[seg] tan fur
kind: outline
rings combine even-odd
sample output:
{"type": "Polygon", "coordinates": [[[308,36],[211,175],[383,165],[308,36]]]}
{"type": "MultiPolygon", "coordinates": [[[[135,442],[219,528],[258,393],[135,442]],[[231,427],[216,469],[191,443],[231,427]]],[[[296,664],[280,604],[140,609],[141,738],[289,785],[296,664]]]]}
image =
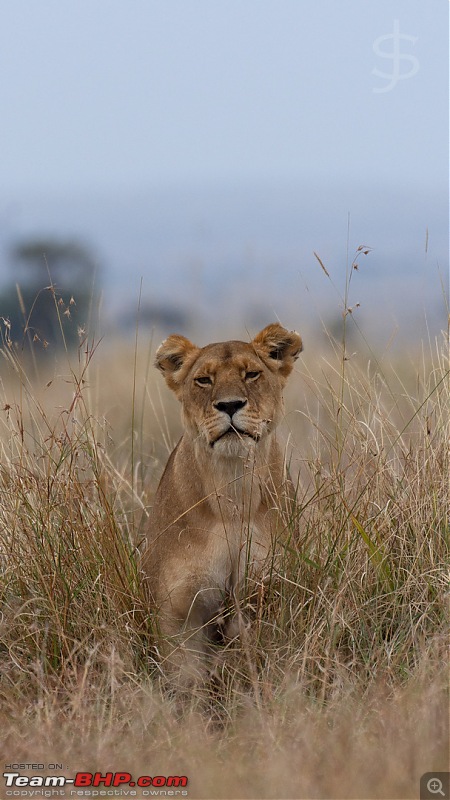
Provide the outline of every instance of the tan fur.
{"type": "MultiPolygon", "coordinates": [[[[247,581],[264,579],[277,553],[279,539],[286,531],[286,520],[280,519],[280,513],[292,491],[280,448],[273,433],[283,414],[282,390],[302,346],[300,335],[273,323],[259,333],[252,342],[229,341],[198,348],[182,336],[172,335],[161,344],[156,354],[156,366],[162,371],[169,387],[177,394],[182,406],[184,433],[169,459],[157,490],[148,528],[148,545],[143,562],[153,600],[159,608],[159,623],[163,638],[163,663],[179,673],[180,682],[187,685],[203,673],[209,641],[217,630],[222,610],[227,601],[235,602],[247,581]]],[[[225,634],[232,634],[230,622],[225,634]]]]}

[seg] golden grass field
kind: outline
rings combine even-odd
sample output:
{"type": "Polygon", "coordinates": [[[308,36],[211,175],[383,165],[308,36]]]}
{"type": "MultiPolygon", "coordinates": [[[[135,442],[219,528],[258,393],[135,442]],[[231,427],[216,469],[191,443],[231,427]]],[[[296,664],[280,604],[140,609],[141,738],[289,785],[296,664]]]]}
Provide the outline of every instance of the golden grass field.
{"type": "Polygon", "coordinates": [[[181,714],[160,686],[156,624],[142,592],[139,557],[148,506],[167,457],[180,432],[178,406],[152,365],[154,345],[141,336],[136,344],[82,341],[78,352],[38,361],[21,356],[4,330],[0,359],[0,541],[2,610],[0,620],[0,719],[2,768],[11,763],[61,763],[67,777],[78,771],[187,776],[189,798],[417,798],[422,773],[448,770],[448,683],[449,384],[447,336],[393,356],[377,357],[365,346],[358,356],[346,351],[344,340],[315,351],[305,334],[305,347],[286,394],[286,417],[282,432],[296,486],[300,539],[298,550],[288,549],[279,572],[247,610],[254,623],[243,640],[222,650],[214,686],[205,686],[181,714]]]}

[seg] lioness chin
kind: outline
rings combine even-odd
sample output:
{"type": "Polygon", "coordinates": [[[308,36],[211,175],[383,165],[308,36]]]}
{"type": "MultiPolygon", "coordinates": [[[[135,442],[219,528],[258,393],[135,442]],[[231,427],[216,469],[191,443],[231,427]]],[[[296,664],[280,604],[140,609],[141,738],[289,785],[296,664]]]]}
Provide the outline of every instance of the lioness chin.
{"type": "MultiPolygon", "coordinates": [[[[245,583],[264,580],[276,559],[282,538],[290,534],[283,512],[292,496],[292,486],[274,433],[283,413],[283,388],[303,345],[300,336],[274,323],[265,328],[249,343],[234,341],[210,344],[200,349],[181,335],[171,335],[159,346],[155,362],[181,403],[184,433],[170,456],[157,490],[148,526],[148,545],[142,560],[152,599],[159,609],[163,668],[172,674],[186,688],[204,674],[208,650],[221,625],[224,605],[236,605],[245,583]]],[[[229,621],[221,630],[223,635],[234,635],[229,621]]]]}

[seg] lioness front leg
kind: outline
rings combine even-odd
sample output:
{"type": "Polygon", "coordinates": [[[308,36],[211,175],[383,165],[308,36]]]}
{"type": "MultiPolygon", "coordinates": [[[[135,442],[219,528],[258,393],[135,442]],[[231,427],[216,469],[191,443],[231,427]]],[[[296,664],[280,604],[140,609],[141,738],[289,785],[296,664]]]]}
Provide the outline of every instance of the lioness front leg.
{"type": "Polygon", "coordinates": [[[160,623],[162,665],[168,680],[176,682],[178,689],[187,690],[204,681],[207,670],[206,657],[211,649],[211,635],[223,604],[223,593],[205,577],[200,581],[191,578],[171,587],[160,607],[160,623]]]}

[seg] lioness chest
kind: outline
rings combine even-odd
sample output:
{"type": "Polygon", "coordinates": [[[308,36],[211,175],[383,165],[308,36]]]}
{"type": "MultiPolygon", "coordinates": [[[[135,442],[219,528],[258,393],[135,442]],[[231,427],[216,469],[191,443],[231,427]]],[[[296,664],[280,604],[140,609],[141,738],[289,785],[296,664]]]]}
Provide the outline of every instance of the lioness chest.
{"type": "Polygon", "coordinates": [[[169,588],[185,582],[191,577],[194,583],[201,577],[202,588],[216,587],[225,595],[238,595],[248,581],[262,578],[272,556],[274,532],[268,507],[260,498],[256,490],[257,506],[254,497],[246,501],[243,490],[235,483],[235,492],[221,493],[206,497],[202,504],[208,508],[191,510],[189,514],[162,533],[159,538],[158,551],[171,557],[161,558],[161,571],[158,583],[158,594],[161,600],[169,588]]]}

